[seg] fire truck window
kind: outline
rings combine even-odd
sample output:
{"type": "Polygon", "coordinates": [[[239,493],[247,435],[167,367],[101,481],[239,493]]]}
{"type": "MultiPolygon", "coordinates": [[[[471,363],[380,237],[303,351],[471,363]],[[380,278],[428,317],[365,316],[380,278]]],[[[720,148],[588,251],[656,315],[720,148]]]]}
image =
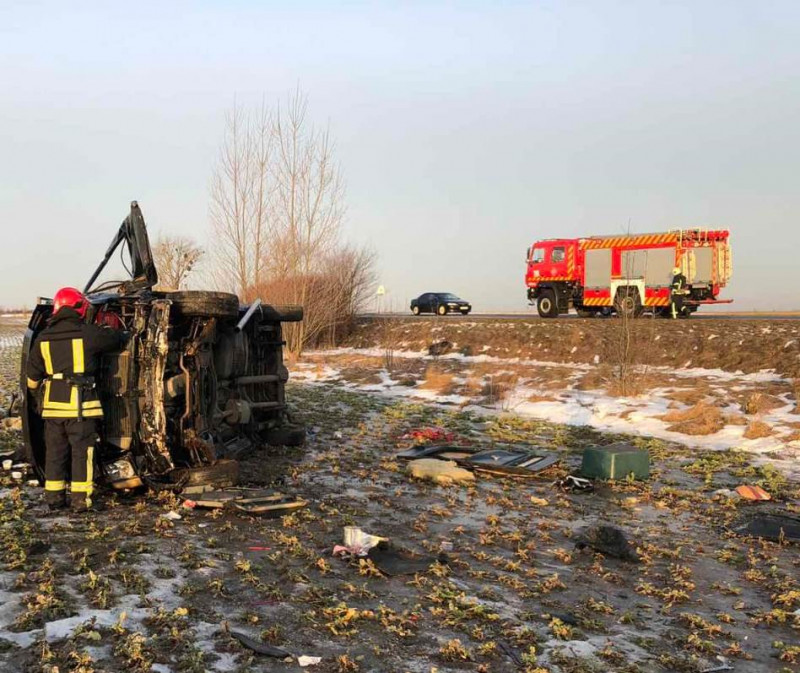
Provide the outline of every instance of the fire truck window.
{"type": "Polygon", "coordinates": [[[536,248],[533,252],[532,260],[531,261],[535,264],[540,263],[544,261],[544,255],[545,251],[542,249],[536,248]]]}
{"type": "Polygon", "coordinates": [[[554,263],[563,262],[565,258],[565,247],[555,247],[552,252],[551,261],[554,263]]]}

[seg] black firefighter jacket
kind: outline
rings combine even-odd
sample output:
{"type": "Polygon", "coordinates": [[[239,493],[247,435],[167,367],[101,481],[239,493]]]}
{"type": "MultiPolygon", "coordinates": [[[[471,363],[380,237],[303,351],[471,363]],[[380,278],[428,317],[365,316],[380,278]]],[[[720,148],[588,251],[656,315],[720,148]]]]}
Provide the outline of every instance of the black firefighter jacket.
{"type": "Polygon", "coordinates": [[[44,388],[41,406],[42,418],[97,418],[104,415],[93,380],[99,369],[101,354],[123,347],[125,336],[123,332],[84,323],[78,313],[73,308],[65,307],[52,317],[48,325],[39,335],[31,349],[27,365],[27,384],[29,389],[36,390],[44,381],[44,388]],[[82,413],[78,414],[80,400],[82,413]]]}

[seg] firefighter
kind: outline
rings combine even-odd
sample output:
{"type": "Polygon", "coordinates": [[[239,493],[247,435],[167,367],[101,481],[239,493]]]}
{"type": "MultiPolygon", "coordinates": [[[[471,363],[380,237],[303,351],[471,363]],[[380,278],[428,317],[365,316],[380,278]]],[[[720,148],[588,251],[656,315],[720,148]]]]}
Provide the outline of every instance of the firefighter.
{"type": "Polygon", "coordinates": [[[27,369],[27,387],[41,395],[38,408],[45,423],[45,500],[51,510],[63,508],[67,506],[66,493],[69,474],[72,509],[77,511],[90,509],[93,490],[94,448],[99,439],[97,424],[103,413],[94,378],[99,368],[101,354],[122,347],[127,336],[123,332],[88,324],[84,320],[88,306],[87,298],[76,288],[62,288],[55,294],[52,317],[31,348],[27,369]]]}
{"type": "Polygon", "coordinates": [[[671,285],[670,302],[670,314],[672,319],[676,319],[682,317],[684,308],[684,297],[687,292],[686,287],[687,279],[678,266],[673,269],[673,276],[671,285]]]}

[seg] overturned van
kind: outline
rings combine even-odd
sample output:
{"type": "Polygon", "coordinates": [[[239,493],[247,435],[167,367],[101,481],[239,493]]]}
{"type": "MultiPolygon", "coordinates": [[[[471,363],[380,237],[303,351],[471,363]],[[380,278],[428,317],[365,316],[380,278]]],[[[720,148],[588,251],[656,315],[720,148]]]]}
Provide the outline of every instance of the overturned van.
{"type": "MultiPolygon", "coordinates": [[[[122,350],[105,356],[96,383],[104,412],[97,466],[102,480],[121,490],[147,485],[157,488],[214,487],[233,485],[238,481],[237,455],[267,445],[301,445],[306,437],[303,427],[292,422],[286,407],[285,386],[289,373],[283,362],[282,323],[302,320],[302,307],[274,307],[257,300],[243,307],[236,295],[222,292],[196,291],[167,292],[156,290],[158,276],[149,243],[145,222],[138,204],[134,203],[85,289],[90,305],[86,319],[132,335],[122,350]],[[92,287],[114,253],[122,245],[130,256],[130,278],[92,287]]],[[[23,342],[21,369],[23,435],[29,460],[41,482],[44,478],[44,426],[26,384],[26,364],[31,347],[52,314],[52,300],[40,299],[32,314],[23,342]]]]}

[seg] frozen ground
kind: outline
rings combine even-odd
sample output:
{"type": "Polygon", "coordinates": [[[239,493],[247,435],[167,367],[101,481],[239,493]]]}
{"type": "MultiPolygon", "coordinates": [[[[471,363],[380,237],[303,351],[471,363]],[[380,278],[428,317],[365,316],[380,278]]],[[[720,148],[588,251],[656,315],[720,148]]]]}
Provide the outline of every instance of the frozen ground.
{"type": "MultiPolygon", "coordinates": [[[[99,673],[170,673],[300,671],[296,659],[286,662],[254,654],[228,635],[232,629],[291,651],[323,658],[312,670],[324,673],[380,672],[673,673],[698,673],[728,661],[735,671],[793,673],[800,671],[800,558],[796,546],[738,537],[730,525],[760,508],[715,492],[751,482],[771,491],[784,511],[800,511],[798,483],[748,452],[685,443],[641,434],[632,441],[650,450],[653,476],[646,482],[606,482],[590,494],[561,493],[551,482],[577,469],[583,447],[623,440],[619,434],[579,423],[582,412],[593,417],[608,403],[608,423],[625,421],[625,400],[600,392],[602,365],[468,360],[456,356],[431,360],[410,352],[389,360],[380,353],[316,353],[294,370],[287,396],[294,412],[310,429],[305,449],[257,451],[242,461],[245,484],[273,488],[309,499],[310,507],[284,519],[270,520],[182,509],[182,499],[169,494],[101,495],[102,510],[89,516],[46,514],[40,488],[0,472],[0,671],[99,673]],[[481,475],[469,486],[440,487],[410,479],[394,456],[410,429],[433,426],[452,432],[459,443],[533,445],[557,454],[561,463],[540,478],[522,481],[481,475]],[[333,558],[331,551],[347,525],[356,525],[417,553],[435,554],[446,543],[450,562],[409,577],[385,577],[370,563],[333,558]],[[641,554],[639,564],[575,548],[578,531],[597,522],[621,527],[641,554]],[[553,423],[518,410],[539,403],[570,411],[553,423]],[[182,514],[176,521],[163,517],[172,510],[182,514]],[[524,661],[515,666],[508,650],[524,661]]],[[[690,409],[697,399],[748,405],[754,389],[769,391],[766,407],[789,398],[784,379],[768,373],[745,376],[671,371],[660,383],[690,409]]],[[[0,352],[0,370],[14,386],[18,353],[13,344],[0,352]]],[[[20,433],[4,432],[4,446],[20,447],[20,433]]],[[[657,405],[671,393],[649,391],[648,404],[657,405]]],[[[788,414],[783,405],[761,416],[788,414]]]]}

